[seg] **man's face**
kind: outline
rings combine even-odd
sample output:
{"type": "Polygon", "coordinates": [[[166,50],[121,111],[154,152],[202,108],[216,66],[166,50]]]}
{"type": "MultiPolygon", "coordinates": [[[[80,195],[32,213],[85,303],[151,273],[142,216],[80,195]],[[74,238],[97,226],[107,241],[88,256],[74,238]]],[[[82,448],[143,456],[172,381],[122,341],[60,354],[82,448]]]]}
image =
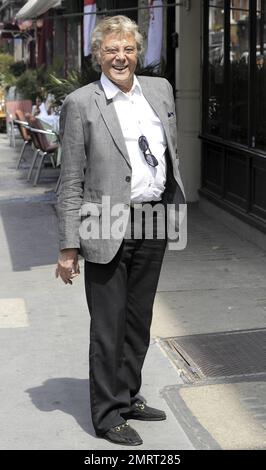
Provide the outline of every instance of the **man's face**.
{"type": "Polygon", "coordinates": [[[124,33],[120,34],[116,33],[109,33],[104,38],[101,46],[99,62],[103,73],[124,92],[126,92],[130,90],[133,84],[133,78],[137,63],[137,46],[136,41],[133,35],[129,33],[124,33]]]}

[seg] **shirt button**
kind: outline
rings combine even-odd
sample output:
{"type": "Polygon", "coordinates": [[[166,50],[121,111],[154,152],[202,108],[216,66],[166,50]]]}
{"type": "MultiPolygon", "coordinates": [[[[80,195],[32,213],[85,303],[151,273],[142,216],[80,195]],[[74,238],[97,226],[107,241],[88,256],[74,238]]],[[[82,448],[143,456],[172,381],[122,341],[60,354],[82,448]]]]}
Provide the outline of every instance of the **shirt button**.
{"type": "Polygon", "coordinates": [[[126,176],[125,180],[127,181],[125,182],[130,182],[131,181],[131,177],[130,176],[126,176]]]}

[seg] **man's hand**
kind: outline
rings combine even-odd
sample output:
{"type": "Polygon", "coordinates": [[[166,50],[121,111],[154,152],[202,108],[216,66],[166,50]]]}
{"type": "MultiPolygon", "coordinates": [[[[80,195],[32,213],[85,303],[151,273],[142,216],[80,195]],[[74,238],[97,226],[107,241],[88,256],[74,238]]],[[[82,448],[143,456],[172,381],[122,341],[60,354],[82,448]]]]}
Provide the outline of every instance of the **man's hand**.
{"type": "Polygon", "coordinates": [[[74,248],[67,249],[61,250],[59,256],[57,265],[55,273],[57,279],[59,275],[65,284],[72,284],[72,279],[79,275],[80,271],[78,261],[78,249],[74,248]]]}

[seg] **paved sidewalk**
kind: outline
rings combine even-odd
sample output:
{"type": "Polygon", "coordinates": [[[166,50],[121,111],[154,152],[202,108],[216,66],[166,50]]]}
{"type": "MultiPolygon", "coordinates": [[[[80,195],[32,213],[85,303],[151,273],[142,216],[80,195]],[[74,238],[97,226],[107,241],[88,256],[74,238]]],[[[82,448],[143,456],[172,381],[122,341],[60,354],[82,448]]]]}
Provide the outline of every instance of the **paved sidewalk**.
{"type": "MultiPolygon", "coordinates": [[[[0,136],[0,181],[6,182],[0,193],[0,237],[2,272],[0,288],[0,330],[1,352],[0,423],[1,449],[119,449],[119,447],[95,437],[90,418],[88,395],[88,341],[89,317],[85,301],[82,274],[72,286],[66,286],[54,278],[54,268],[58,250],[56,217],[54,208],[55,196],[52,190],[56,182],[56,172],[49,182],[44,179],[38,188],[31,188],[24,178],[29,160],[24,163],[25,169],[15,171],[18,149],[10,148],[5,138],[0,136]]],[[[259,328],[265,328],[266,310],[265,287],[266,271],[265,252],[242,239],[225,227],[202,213],[193,205],[189,211],[189,244],[185,252],[167,252],[156,298],[151,344],[144,368],[142,393],[150,404],[166,410],[168,418],[165,422],[151,423],[134,421],[134,426],[145,442],[138,450],[221,448],[230,448],[230,439],[234,448],[266,448],[264,417],[257,418],[248,398],[257,397],[260,390],[260,415],[266,407],[263,376],[253,382],[193,385],[183,382],[177,369],[160,345],[160,338],[259,328]],[[245,429],[236,428],[235,423],[245,429]],[[238,433],[240,438],[232,439],[238,433]]]]}
{"type": "Polygon", "coordinates": [[[31,162],[32,162],[33,152],[32,148],[26,148],[23,161],[21,162],[19,170],[16,170],[16,166],[18,162],[20,151],[22,147],[22,140],[16,137],[16,147],[14,148],[9,146],[9,140],[6,135],[0,133],[0,200],[7,200],[19,198],[27,199],[32,197],[36,200],[37,196],[44,198],[49,198],[51,194],[53,197],[54,195],[53,189],[55,188],[57,179],[59,174],[59,168],[43,167],[37,187],[33,187],[33,181],[36,169],[35,168],[30,182],[27,182],[27,177],[31,162]]]}

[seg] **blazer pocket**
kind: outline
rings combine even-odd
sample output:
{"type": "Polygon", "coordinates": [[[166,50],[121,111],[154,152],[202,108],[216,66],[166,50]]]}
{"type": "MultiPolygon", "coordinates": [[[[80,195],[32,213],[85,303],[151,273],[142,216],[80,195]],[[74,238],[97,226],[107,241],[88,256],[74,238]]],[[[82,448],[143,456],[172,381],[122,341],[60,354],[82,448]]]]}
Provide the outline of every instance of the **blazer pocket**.
{"type": "Polygon", "coordinates": [[[176,126],[176,116],[172,116],[168,118],[168,121],[169,125],[175,124],[176,126]]]}

